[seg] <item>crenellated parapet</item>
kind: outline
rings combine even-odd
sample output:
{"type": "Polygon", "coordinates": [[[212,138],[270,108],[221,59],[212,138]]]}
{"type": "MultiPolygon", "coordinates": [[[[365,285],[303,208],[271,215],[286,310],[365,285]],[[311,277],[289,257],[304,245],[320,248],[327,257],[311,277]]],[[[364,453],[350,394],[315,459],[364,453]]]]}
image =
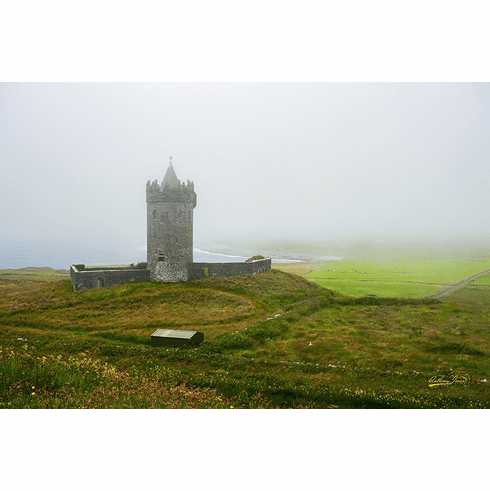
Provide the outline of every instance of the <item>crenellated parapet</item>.
{"type": "Polygon", "coordinates": [[[194,190],[194,183],[188,180],[186,185],[179,180],[177,184],[172,185],[165,181],[160,184],[157,179],[152,182],[148,181],[146,185],[146,202],[171,202],[190,203],[196,208],[197,203],[197,196],[194,190]]]}

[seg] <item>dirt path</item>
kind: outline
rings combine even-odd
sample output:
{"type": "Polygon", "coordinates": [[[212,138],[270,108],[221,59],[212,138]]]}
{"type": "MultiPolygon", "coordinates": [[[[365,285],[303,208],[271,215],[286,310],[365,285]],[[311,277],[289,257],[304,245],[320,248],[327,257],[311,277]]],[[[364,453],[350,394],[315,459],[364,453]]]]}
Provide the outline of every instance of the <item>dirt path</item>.
{"type": "Polygon", "coordinates": [[[452,286],[441,292],[436,294],[430,295],[424,298],[436,298],[441,296],[452,290],[457,288],[474,279],[480,276],[490,272],[490,268],[486,270],[481,272],[474,275],[463,280],[457,284],[452,286]]]}

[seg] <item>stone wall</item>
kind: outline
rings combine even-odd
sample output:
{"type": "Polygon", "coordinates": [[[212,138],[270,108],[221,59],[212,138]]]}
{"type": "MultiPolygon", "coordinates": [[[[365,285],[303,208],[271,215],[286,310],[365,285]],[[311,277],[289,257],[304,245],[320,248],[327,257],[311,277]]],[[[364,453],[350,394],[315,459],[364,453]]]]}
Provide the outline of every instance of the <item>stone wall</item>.
{"type": "Polygon", "coordinates": [[[249,262],[210,263],[194,263],[188,264],[188,275],[189,279],[200,279],[208,277],[230,276],[234,276],[263,273],[271,268],[271,259],[263,259],[249,262]]]}
{"type": "MultiPolygon", "coordinates": [[[[123,283],[132,282],[151,281],[149,269],[140,269],[102,270],[90,269],[86,270],[83,265],[72,265],[70,268],[70,278],[75,292],[91,288],[98,288],[123,283]]],[[[250,262],[214,263],[187,263],[187,275],[188,279],[202,279],[208,277],[237,276],[251,274],[259,274],[271,269],[271,259],[263,259],[250,262]]]]}
{"type": "Polygon", "coordinates": [[[72,265],[70,268],[70,278],[75,292],[90,288],[97,288],[122,283],[139,281],[150,281],[150,271],[147,269],[133,269],[111,270],[85,270],[72,265]]]}

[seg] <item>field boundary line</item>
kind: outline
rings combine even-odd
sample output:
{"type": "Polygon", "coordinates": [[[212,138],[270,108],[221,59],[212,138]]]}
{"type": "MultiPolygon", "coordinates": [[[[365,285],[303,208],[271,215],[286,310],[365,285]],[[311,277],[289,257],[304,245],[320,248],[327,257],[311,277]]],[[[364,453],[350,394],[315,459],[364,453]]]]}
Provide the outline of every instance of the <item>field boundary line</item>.
{"type": "Polygon", "coordinates": [[[421,298],[436,298],[441,296],[457,288],[462,286],[466,283],[480,276],[485,274],[490,273],[490,269],[486,270],[471,276],[450,287],[442,292],[427,296],[421,298]]]}
{"type": "Polygon", "coordinates": [[[409,284],[432,285],[451,285],[451,283],[446,283],[442,282],[436,283],[425,282],[415,281],[402,281],[394,280],[396,281],[386,280],[371,280],[359,279],[337,278],[317,278],[313,278],[314,279],[319,280],[342,281],[364,282],[377,283],[400,283],[409,284]]]}

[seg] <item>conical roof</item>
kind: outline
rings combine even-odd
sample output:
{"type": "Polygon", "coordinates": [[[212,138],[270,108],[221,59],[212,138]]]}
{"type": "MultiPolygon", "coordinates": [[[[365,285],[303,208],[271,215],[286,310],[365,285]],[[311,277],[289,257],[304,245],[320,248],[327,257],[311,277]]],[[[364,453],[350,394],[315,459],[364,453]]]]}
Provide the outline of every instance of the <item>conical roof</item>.
{"type": "Polygon", "coordinates": [[[164,178],[162,182],[162,185],[168,185],[172,187],[175,186],[179,186],[180,182],[177,177],[175,171],[171,162],[170,162],[169,166],[167,170],[164,178]]]}

